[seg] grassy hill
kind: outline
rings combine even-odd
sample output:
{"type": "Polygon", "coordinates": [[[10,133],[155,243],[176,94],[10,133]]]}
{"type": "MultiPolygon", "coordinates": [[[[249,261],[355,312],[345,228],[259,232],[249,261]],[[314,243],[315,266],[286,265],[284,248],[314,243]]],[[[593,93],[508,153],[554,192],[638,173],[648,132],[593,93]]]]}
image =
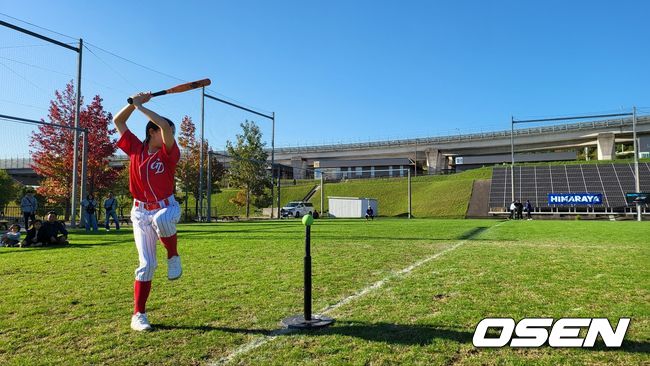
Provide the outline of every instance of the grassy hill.
{"type": "MultiPolygon", "coordinates": [[[[412,214],[416,217],[445,217],[449,218],[464,217],[471,194],[473,180],[479,179],[490,179],[492,168],[482,168],[451,175],[412,177],[412,214]]],[[[325,183],[325,210],[328,210],[327,196],[358,197],[374,198],[378,200],[379,216],[405,216],[408,212],[408,197],[407,178],[384,178],[380,179],[368,179],[350,180],[338,183],[325,183]]],[[[320,195],[318,191],[311,200],[318,211],[322,211],[320,205],[320,195]]]]}
{"type": "MultiPolygon", "coordinates": [[[[412,213],[416,217],[463,218],[471,195],[472,184],[475,179],[487,179],[491,177],[492,168],[481,168],[461,173],[449,175],[412,177],[412,213]]],[[[327,196],[357,197],[374,198],[378,200],[379,210],[379,215],[392,217],[408,215],[407,177],[399,178],[356,179],[333,183],[329,182],[325,184],[325,210],[328,210],[327,196]]],[[[212,206],[217,208],[217,215],[245,215],[245,207],[240,208],[229,201],[237,195],[238,189],[223,189],[220,193],[212,195],[212,206]]],[[[294,185],[286,185],[281,187],[281,204],[285,205],[290,201],[300,200],[320,182],[316,180],[303,180],[294,185]]],[[[320,193],[316,192],[310,201],[319,212],[323,211],[320,206],[320,193]]],[[[261,210],[251,207],[251,216],[261,216],[261,210]]],[[[188,203],[191,213],[194,209],[194,200],[191,196],[188,203]]],[[[182,210],[184,212],[184,204],[182,210]]]]}

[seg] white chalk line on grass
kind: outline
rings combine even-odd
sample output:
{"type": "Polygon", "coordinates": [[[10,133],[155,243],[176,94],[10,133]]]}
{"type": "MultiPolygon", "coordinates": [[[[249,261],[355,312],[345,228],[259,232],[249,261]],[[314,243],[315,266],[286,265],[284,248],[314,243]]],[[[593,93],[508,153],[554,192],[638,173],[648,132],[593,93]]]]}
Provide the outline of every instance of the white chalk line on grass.
{"type": "MultiPolygon", "coordinates": [[[[332,305],[326,307],[317,314],[326,314],[335,310],[373,291],[382,287],[388,282],[396,278],[404,277],[417,268],[443,255],[456,249],[471,240],[465,239],[452,246],[419,261],[397,272],[394,272],[388,276],[372,284],[332,305]]],[[[292,329],[283,328],[272,331],[269,335],[261,336],[239,347],[228,355],[210,364],[212,366],[226,365],[237,357],[274,340],[279,336],[288,334],[295,331],[292,329]]],[[[486,231],[499,226],[508,221],[503,221],[493,226],[489,227],[486,231]]]]}

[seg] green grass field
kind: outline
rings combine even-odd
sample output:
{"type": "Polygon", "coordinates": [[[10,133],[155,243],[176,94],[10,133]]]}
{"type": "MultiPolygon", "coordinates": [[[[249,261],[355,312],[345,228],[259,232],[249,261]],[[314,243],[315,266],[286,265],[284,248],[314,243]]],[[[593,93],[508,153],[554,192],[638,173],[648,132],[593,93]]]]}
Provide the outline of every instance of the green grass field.
{"type": "Polygon", "coordinates": [[[328,314],[338,320],[333,327],[319,331],[282,333],[271,339],[282,318],[302,311],[303,226],[296,220],[179,226],[179,239],[185,274],[178,282],[167,281],[163,246],[159,246],[159,265],[148,306],[148,315],[156,330],[146,334],[131,332],[129,324],[132,307],[132,286],[137,257],[130,230],[98,234],[72,233],[72,245],[62,248],[0,248],[0,364],[127,365],[141,364],[190,365],[222,364],[257,365],[393,365],[495,365],[512,364],[635,365],[650,364],[650,222],[569,221],[419,220],[384,219],[371,222],[356,220],[318,220],[312,230],[315,312],[336,305],[328,314]],[[471,345],[475,325],[484,317],[584,317],[633,318],[621,349],[478,349],[471,345]],[[406,273],[398,272],[425,259],[430,259],[406,273]],[[355,296],[351,301],[339,303],[348,296],[355,296]]]}

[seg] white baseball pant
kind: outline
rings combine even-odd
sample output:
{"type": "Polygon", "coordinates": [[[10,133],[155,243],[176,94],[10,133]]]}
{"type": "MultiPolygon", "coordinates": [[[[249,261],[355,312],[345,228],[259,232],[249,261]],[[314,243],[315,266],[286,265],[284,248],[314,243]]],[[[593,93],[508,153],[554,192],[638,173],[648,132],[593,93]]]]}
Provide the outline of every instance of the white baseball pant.
{"type": "Polygon", "coordinates": [[[170,203],[166,206],[163,201],[159,201],[161,208],[150,210],[146,210],[143,205],[134,205],[131,211],[131,220],[133,224],[133,231],[137,250],[139,257],[139,266],[135,271],[135,279],[138,281],[151,281],[155,270],[157,266],[156,251],[156,246],[158,238],[164,238],[176,234],[176,225],[180,219],[181,211],[180,206],[173,195],[166,199],[170,203]]]}

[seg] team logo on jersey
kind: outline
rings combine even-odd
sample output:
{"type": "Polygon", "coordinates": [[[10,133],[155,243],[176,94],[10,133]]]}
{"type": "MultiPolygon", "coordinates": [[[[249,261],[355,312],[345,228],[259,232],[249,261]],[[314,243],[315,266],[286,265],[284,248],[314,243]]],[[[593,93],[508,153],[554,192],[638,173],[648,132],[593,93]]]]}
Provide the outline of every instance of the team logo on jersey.
{"type": "Polygon", "coordinates": [[[155,171],[154,175],[155,174],[160,174],[164,172],[164,165],[160,160],[160,158],[158,158],[150,164],[150,169],[155,171]]]}

